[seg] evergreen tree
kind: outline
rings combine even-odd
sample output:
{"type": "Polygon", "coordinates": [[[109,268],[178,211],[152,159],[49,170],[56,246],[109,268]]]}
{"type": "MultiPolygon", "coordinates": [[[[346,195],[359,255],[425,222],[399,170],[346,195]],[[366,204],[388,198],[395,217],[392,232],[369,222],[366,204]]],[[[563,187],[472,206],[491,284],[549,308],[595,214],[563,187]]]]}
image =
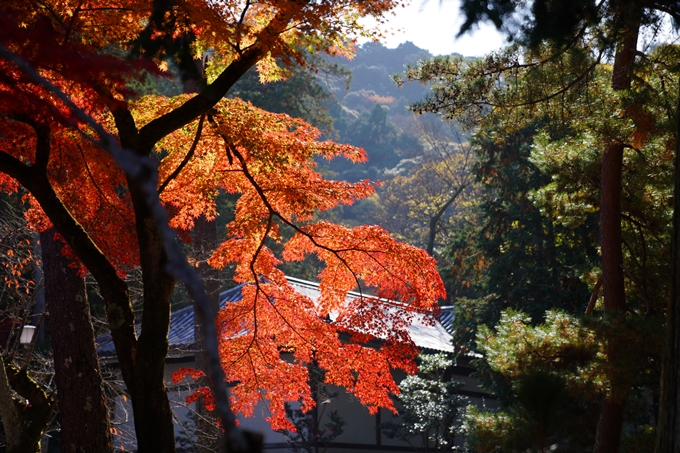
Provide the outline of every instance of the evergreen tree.
{"type": "Polygon", "coordinates": [[[477,325],[493,326],[498,322],[502,310],[507,308],[522,309],[537,323],[542,321],[546,309],[557,307],[576,313],[584,311],[590,294],[588,286],[578,277],[597,260],[596,236],[597,232],[596,217],[592,215],[582,224],[574,228],[561,225],[535,205],[532,194],[551,182],[551,176],[541,171],[530,159],[535,127],[527,127],[508,136],[500,144],[494,141],[495,134],[490,130],[477,132],[474,139],[479,159],[476,171],[483,188],[476,218],[465,228],[458,232],[449,250],[450,266],[447,273],[450,286],[450,297],[464,296],[468,299],[456,301],[455,339],[463,348],[473,348],[477,325]]]}

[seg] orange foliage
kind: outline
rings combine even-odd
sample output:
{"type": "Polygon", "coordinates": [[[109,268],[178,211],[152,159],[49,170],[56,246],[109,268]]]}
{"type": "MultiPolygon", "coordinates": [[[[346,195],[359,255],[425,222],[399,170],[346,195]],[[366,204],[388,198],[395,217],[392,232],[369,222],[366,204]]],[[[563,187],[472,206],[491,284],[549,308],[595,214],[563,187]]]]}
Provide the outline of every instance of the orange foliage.
{"type": "MultiPolygon", "coordinates": [[[[13,1],[0,3],[0,43],[29,63],[129,147],[141,141],[136,153],[158,159],[158,195],[170,214],[170,225],[181,234],[191,230],[198,215],[216,216],[215,197],[220,190],[240,195],[234,218],[209,262],[217,268],[236,263],[235,281],[245,284],[242,299],[219,313],[221,360],[228,379],[239,383],[233,389],[234,408],[249,415],[258,401],[265,400],[270,406],[272,427],[292,429],[282,408],[286,401],[301,401],[305,409],[313,407],[306,366],[313,363],[326,370],[326,383],[345,387],[373,412],[379,407],[393,408],[389,395],[398,391],[390,372],[391,367],[413,372],[415,348],[405,331],[415,313],[432,313],[445,292],[433,259],[421,250],[397,242],[378,226],[362,226],[351,229],[315,220],[315,214],[373,194],[374,186],[368,181],[353,183],[324,180],[316,170],[314,157],[343,157],[359,163],[366,158],[364,150],[319,139],[319,131],[301,120],[263,111],[237,99],[207,100],[226,78],[236,78],[252,64],[260,62],[264,80],[277,77],[274,61],[305,61],[300,49],[312,52],[349,53],[353,44],[347,33],[361,32],[356,16],[379,15],[399,5],[395,0],[300,2],[273,0],[259,2],[190,0],[177,3],[164,17],[172,22],[172,37],[190,31],[195,37],[195,57],[208,48],[215,50],[212,68],[225,68],[205,92],[170,99],[148,96],[133,101],[125,81],[140,76],[142,70],[157,72],[164,62],[154,54],[137,60],[116,57],[101,51],[107,46],[125,47],[144,31],[154,2],[139,0],[48,0],[39,2],[13,1]],[[298,260],[315,253],[326,266],[320,274],[321,299],[317,302],[294,292],[277,266],[284,260],[298,260]],[[281,241],[280,226],[291,226],[296,232],[279,257],[265,245],[265,240],[281,241]],[[347,293],[358,286],[374,288],[375,292],[347,303],[347,293]],[[292,363],[281,359],[282,349],[293,356],[292,363]],[[339,333],[350,333],[350,342],[340,342],[339,333]],[[380,339],[378,349],[366,345],[373,339],[380,339]],[[383,299],[400,300],[403,304],[387,304],[383,299]],[[336,318],[333,324],[325,321],[331,314],[336,318]]],[[[37,230],[70,222],[43,214],[57,211],[35,200],[51,198],[47,183],[78,227],[96,247],[80,249],[101,252],[119,275],[141,264],[135,222],[148,220],[131,201],[129,181],[110,156],[82,134],[90,132],[49,90],[36,85],[12,63],[0,58],[0,171],[18,176],[35,197],[27,216],[37,230]],[[36,182],[44,169],[47,182],[36,182]]],[[[130,354],[129,369],[134,365],[137,338],[128,339],[131,328],[113,338],[128,348],[118,354],[130,354]]],[[[0,175],[1,190],[17,190],[16,181],[0,175]]],[[[164,29],[155,29],[150,37],[162,41],[164,29]]],[[[123,367],[127,380],[138,377],[123,367]]],[[[107,275],[107,266],[100,266],[98,275],[107,275]]]]}
{"type": "Polygon", "coordinates": [[[651,135],[657,130],[654,115],[647,111],[639,104],[632,104],[626,108],[626,115],[632,119],[635,125],[635,129],[631,135],[631,144],[636,149],[642,148],[651,135]]]}
{"type": "MultiPolygon", "coordinates": [[[[389,394],[399,392],[390,374],[390,367],[413,372],[415,348],[405,331],[415,313],[435,310],[437,298],[445,296],[433,259],[422,250],[395,241],[379,226],[361,226],[350,229],[335,224],[314,221],[314,214],[373,194],[373,186],[367,181],[354,184],[324,180],[315,168],[314,156],[332,157],[344,156],[358,162],[366,157],[360,148],[316,141],[320,132],[296,118],[265,112],[237,99],[221,101],[204,128],[194,156],[174,180],[170,181],[161,195],[164,202],[175,207],[171,224],[176,228],[191,229],[194,219],[203,212],[215,213],[215,188],[241,194],[236,209],[236,219],[227,226],[227,238],[215,251],[209,263],[219,268],[236,263],[235,281],[245,284],[242,300],[229,304],[219,315],[223,366],[228,379],[239,383],[232,389],[235,409],[249,416],[260,399],[270,403],[272,427],[291,429],[284,412],[284,402],[299,401],[308,409],[314,405],[308,385],[307,365],[314,363],[326,371],[326,383],[345,387],[373,412],[379,407],[393,408],[389,394]],[[295,292],[277,267],[281,260],[300,260],[313,252],[327,265],[320,275],[321,300],[317,303],[295,292]],[[298,229],[279,258],[265,244],[265,238],[280,240],[278,229],[284,223],[298,229]],[[347,293],[358,286],[375,288],[375,293],[347,304],[347,293]],[[397,309],[376,298],[407,301],[397,309]],[[341,331],[353,333],[353,342],[344,343],[338,338],[341,331]],[[378,350],[364,345],[376,338],[383,342],[378,350]],[[281,349],[292,353],[292,363],[280,359],[281,349]],[[338,319],[333,325],[324,320],[333,312],[338,319]]],[[[160,163],[160,182],[173,172],[194,140],[198,125],[194,124],[167,137],[161,144],[168,155],[160,163]]],[[[164,110],[169,100],[146,98],[139,101],[140,115],[148,115],[153,108],[164,110]]]]}

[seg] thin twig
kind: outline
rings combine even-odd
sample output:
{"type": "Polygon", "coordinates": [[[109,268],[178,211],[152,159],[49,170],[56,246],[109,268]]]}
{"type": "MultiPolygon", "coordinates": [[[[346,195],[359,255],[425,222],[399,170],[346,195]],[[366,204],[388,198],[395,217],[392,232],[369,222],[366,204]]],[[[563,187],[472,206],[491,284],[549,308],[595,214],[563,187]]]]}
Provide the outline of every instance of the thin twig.
{"type": "Polygon", "coordinates": [[[246,15],[251,3],[250,0],[247,0],[244,8],[241,14],[239,21],[239,25],[244,23],[244,22],[246,15]]]}
{"type": "Polygon", "coordinates": [[[160,186],[158,190],[158,194],[162,193],[169,183],[176,178],[181,171],[188,163],[193,156],[200,140],[201,135],[204,121],[205,117],[205,113],[199,118],[198,128],[193,142],[189,150],[183,160],[180,164],[166,179],[160,186]]]}

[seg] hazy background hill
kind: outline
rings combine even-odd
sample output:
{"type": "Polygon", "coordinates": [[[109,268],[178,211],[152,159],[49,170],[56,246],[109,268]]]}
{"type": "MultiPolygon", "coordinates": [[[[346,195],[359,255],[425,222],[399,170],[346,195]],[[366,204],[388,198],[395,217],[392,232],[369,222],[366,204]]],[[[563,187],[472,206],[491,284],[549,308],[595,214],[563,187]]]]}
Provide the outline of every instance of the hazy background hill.
{"type": "Polygon", "coordinates": [[[343,66],[352,75],[349,88],[341,77],[321,78],[322,82],[332,95],[327,104],[332,121],[336,140],[362,147],[368,152],[368,163],[357,165],[337,160],[327,165],[333,176],[350,181],[364,179],[383,180],[386,171],[397,166],[401,160],[420,152],[423,146],[413,128],[413,115],[408,109],[408,105],[423,98],[427,93],[429,87],[410,82],[400,88],[392,81],[392,75],[402,73],[408,65],[415,65],[421,60],[431,58],[432,54],[407,41],[392,50],[378,43],[368,42],[359,47],[353,59],[336,58],[330,59],[331,63],[343,66]]]}
{"type": "Polygon", "coordinates": [[[337,86],[331,88],[339,103],[348,108],[360,112],[366,110],[370,110],[376,102],[389,107],[393,113],[398,115],[406,113],[408,103],[414,102],[421,99],[427,93],[427,87],[415,83],[405,84],[401,89],[390,79],[393,74],[402,73],[407,65],[415,65],[418,61],[428,59],[433,56],[427,51],[419,48],[410,42],[403,43],[394,49],[390,49],[378,43],[368,42],[359,47],[353,59],[335,58],[331,61],[347,68],[352,73],[352,80],[349,91],[337,86]]]}
{"type": "Polygon", "coordinates": [[[458,180],[469,171],[459,163],[460,138],[435,115],[416,117],[408,109],[408,105],[424,98],[430,90],[428,86],[409,82],[400,87],[392,80],[392,75],[404,73],[406,67],[433,57],[430,53],[407,41],[392,50],[378,43],[368,42],[359,46],[353,59],[316,57],[316,68],[291,67],[286,79],[278,82],[262,84],[256,71],[252,70],[236,84],[230,95],[244,99],[263,109],[302,118],[321,129],[325,138],[362,147],[367,151],[368,162],[356,165],[341,158],[331,161],[319,160],[319,168],[330,178],[354,182],[366,179],[381,183],[377,195],[323,214],[345,224],[380,224],[403,240],[425,248],[428,225],[443,202],[447,212],[437,219],[437,244],[443,244],[444,237],[440,233],[448,230],[457,205],[445,202],[457,189],[458,180]]]}
{"type": "Polygon", "coordinates": [[[428,93],[428,87],[415,83],[406,83],[400,88],[392,80],[392,75],[403,73],[407,65],[416,65],[419,61],[431,58],[432,54],[408,41],[391,50],[379,43],[368,42],[359,46],[352,61],[341,57],[323,59],[318,57],[318,67],[313,72],[305,68],[292,67],[286,80],[273,83],[261,84],[257,72],[252,70],[236,84],[230,95],[250,101],[257,106],[273,112],[283,113],[302,118],[320,128],[326,137],[345,143],[363,147],[368,152],[369,162],[357,165],[337,160],[327,165],[332,177],[353,181],[364,179],[380,180],[385,176],[385,171],[396,167],[402,159],[413,156],[422,150],[422,143],[413,127],[413,115],[408,109],[409,104],[422,99],[428,93]]]}

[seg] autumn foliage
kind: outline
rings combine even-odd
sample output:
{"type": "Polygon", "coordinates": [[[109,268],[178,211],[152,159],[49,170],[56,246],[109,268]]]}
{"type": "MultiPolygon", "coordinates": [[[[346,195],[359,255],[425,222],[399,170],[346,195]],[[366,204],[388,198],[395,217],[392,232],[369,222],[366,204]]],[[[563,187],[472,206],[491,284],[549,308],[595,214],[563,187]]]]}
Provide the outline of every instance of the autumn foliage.
{"type": "Polygon", "coordinates": [[[161,379],[167,344],[170,296],[175,280],[165,268],[168,257],[144,200],[140,181],[123,172],[100,139],[101,134],[82,122],[83,114],[91,116],[136,156],[156,160],[158,197],[168,213],[170,226],[186,240],[199,215],[214,219],[219,192],[238,194],[235,217],[208,263],[215,267],[236,266],[235,281],[245,284],[242,300],[225,308],[218,316],[222,365],[229,380],[240,382],[233,390],[234,408],[248,415],[260,398],[270,402],[274,427],[289,428],[282,409],[285,401],[301,401],[305,408],[313,407],[306,366],[313,363],[325,370],[326,383],[346,387],[374,412],[377,407],[393,407],[388,395],[398,391],[391,378],[391,367],[413,372],[415,348],[404,330],[416,313],[431,313],[445,293],[433,259],[421,250],[396,242],[379,226],[362,226],[351,229],[314,219],[316,214],[373,194],[373,184],[325,180],[316,170],[315,157],[365,160],[364,150],[319,139],[319,131],[298,119],[263,111],[237,99],[223,99],[230,87],[250,66],[257,65],[263,82],[285,76],[287,63],[305,64],[304,52],[351,53],[353,43],[347,34],[367,32],[356,23],[357,16],[378,16],[398,5],[396,1],[368,1],[170,2],[127,1],[49,1],[41,2],[3,2],[0,6],[0,50],[15,56],[0,58],[0,186],[6,191],[25,190],[31,207],[26,216],[39,232],[54,225],[73,253],[100,284],[123,377],[133,402],[140,451],[172,451],[170,407],[158,412],[158,399],[165,397],[161,379]],[[200,93],[169,98],[135,95],[126,83],[149,74],[163,75],[171,58],[186,72],[207,48],[213,54],[200,93]],[[313,253],[326,265],[320,275],[321,300],[313,301],[292,291],[279,267],[282,262],[300,260],[313,253]],[[144,313],[139,337],[124,275],[138,266],[144,276],[144,313]],[[295,232],[278,257],[269,244],[283,241],[283,225],[295,232]],[[80,115],[55,94],[63,91],[80,109],[80,115]],[[364,295],[347,302],[347,292],[363,287],[364,295]],[[292,354],[292,362],[281,361],[281,352],[292,354]],[[351,341],[340,341],[340,332],[347,332],[351,341]],[[377,348],[367,344],[378,338],[377,348]]]}
{"type": "MultiPolygon", "coordinates": [[[[445,294],[432,259],[423,251],[395,241],[379,226],[362,226],[351,229],[314,219],[315,213],[373,194],[373,186],[367,181],[356,183],[324,180],[315,169],[314,156],[329,158],[344,156],[357,162],[365,158],[363,149],[316,140],[320,132],[303,122],[281,114],[270,114],[239,100],[223,100],[204,122],[194,156],[160,195],[175,214],[170,224],[179,229],[191,229],[195,216],[214,213],[216,189],[241,194],[236,207],[236,219],[227,226],[227,237],[209,260],[218,269],[235,262],[237,283],[246,283],[241,301],[229,304],[220,314],[222,364],[229,380],[240,383],[233,388],[234,408],[248,416],[261,398],[270,402],[272,426],[277,429],[292,427],[285,417],[284,402],[301,401],[306,409],[314,406],[309,390],[307,366],[313,363],[326,371],[326,383],[349,388],[372,412],[378,407],[393,407],[388,394],[399,392],[390,374],[390,366],[413,372],[415,349],[405,330],[414,313],[433,310],[435,300],[445,294]],[[320,275],[321,299],[317,302],[295,292],[277,267],[281,260],[300,260],[314,252],[326,266],[320,275]],[[292,226],[297,232],[285,245],[281,258],[266,246],[266,240],[281,241],[280,226],[292,226]],[[347,293],[360,285],[376,289],[376,293],[347,304],[347,293]],[[351,331],[355,340],[348,344],[339,340],[339,331],[351,331]],[[410,304],[391,307],[375,298],[406,301],[410,304]],[[375,337],[385,342],[378,350],[363,345],[375,337]],[[293,354],[294,362],[281,361],[279,357],[282,350],[293,354]]],[[[196,138],[200,120],[160,142],[168,156],[161,162],[160,181],[173,173],[196,138]]],[[[162,99],[148,98],[140,100],[143,114],[166,108],[162,99]]]]}

